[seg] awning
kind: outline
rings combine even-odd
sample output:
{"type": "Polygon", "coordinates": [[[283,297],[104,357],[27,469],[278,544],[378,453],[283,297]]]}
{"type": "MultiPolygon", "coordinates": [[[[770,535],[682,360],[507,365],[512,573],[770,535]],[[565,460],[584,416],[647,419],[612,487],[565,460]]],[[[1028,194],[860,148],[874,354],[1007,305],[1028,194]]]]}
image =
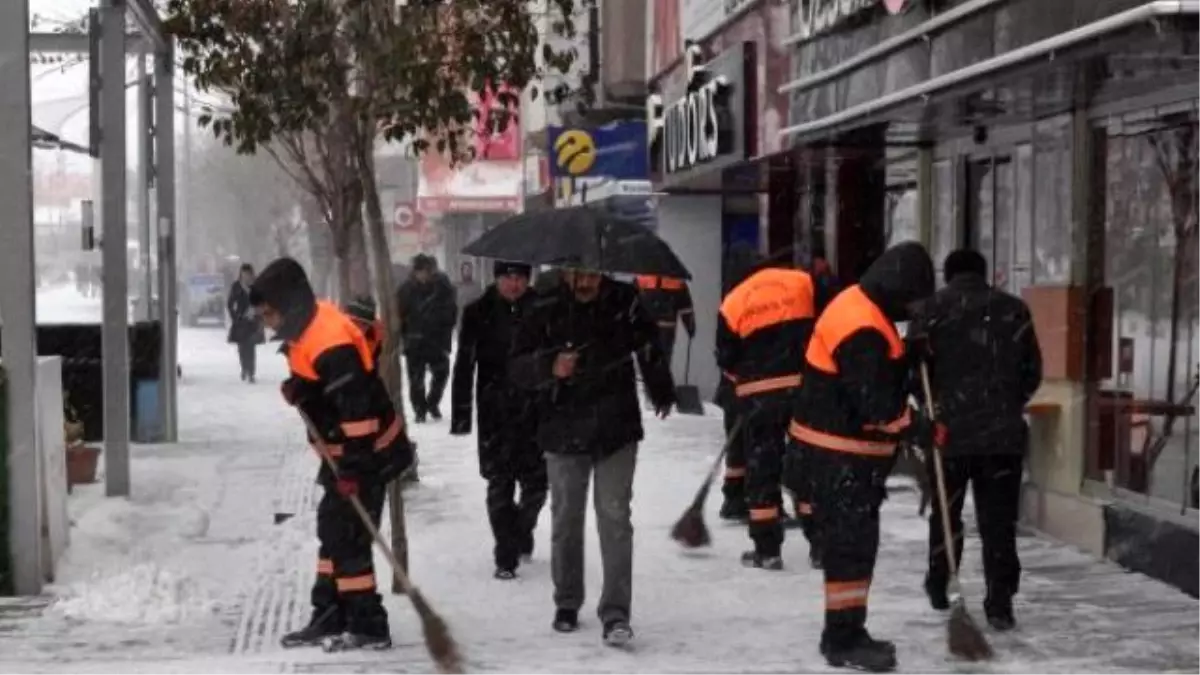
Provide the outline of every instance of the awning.
{"type": "Polygon", "coordinates": [[[823,135],[860,123],[899,107],[920,102],[953,89],[1030,64],[1039,59],[1051,57],[1061,51],[1082,46],[1119,31],[1161,18],[1191,16],[1200,16],[1200,0],[1157,0],[1054,36],[1004,53],[994,57],[865,102],[817,119],[789,126],[777,132],[783,140],[823,135]]]}

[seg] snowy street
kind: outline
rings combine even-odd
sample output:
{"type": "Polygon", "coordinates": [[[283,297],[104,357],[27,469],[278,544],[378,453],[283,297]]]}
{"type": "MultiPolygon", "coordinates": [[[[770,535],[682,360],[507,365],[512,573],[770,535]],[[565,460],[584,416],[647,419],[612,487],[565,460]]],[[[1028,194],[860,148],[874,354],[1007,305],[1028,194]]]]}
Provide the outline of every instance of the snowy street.
{"type": "MultiPolygon", "coordinates": [[[[71,544],[51,594],[34,600],[0,602],[0,672],[428,672],[431,667],[413,611],[402,596],[386,596],[396,648],[382,653],[326,655],[316,650],[281,651],[278,637],[309,618],[308,592],[317,560],[314,524],[316,459],[306,446],[300,424],[277,393],[286,365],[270,346],[259,349],[260,381],[256,386],[238,382],[236,354],[220,329],[184,329],[181,334],[180,444],[136,447],[133,452],[133,499],[105,500],[102,482],[76,489],[71,498],[71,544]],[[296,517],[275,526],[275,512],[296,512],[296,517]]],[[[719,493],[708,501],[715,546],[702,554],[684,555],[666,533],[692,497],[722,440],[720,416],[713,409],[703,418],[676,415],[661,423],[645,413],[648,437],[640,451],[634,503],[636,549],[633,624],[637,637],[629,653],[602,646],[594,606],[600,582],[595,532],[589,531],[589,597],[578,634],[553,633],[547,514],[543,512],[533,564],[522,566],[517,582],[495,581],[474,438],[450,437],[446,421],[417,426],[411,431],[419,446],[421,483],[406,493],[413,578],[451,627],[472,672],[828,672],[817,648],[822,619],[822,576],[808,567],[806,545],[797,531],[789,534],[781,574],[743,569],[736,558],[749,542],[743,529],[716,521],[719,493]]],[[[988,632],[999,658],[970,672],[1196,672],[1199,668],[1197,602],[1173,588],[1030,534],[1020,540],[1025,573],[1016,603],[1018,630],[1004,636],[988,632]]],[[[876,636],[896,641],[901,671],[952,672],[965,668],[945,655],[945,616],[929,610],[922,589],[927,524],[916,516],[916,495],[899,482],[885,508],[880,561],[871,594],[869,627],[876,636]]],[[[979,544],[972,536],[963,560],[972,612],[982,621],[979,544]]],[[[388,588],[386,561],[377,556],[381,587],[388,588]]]]}

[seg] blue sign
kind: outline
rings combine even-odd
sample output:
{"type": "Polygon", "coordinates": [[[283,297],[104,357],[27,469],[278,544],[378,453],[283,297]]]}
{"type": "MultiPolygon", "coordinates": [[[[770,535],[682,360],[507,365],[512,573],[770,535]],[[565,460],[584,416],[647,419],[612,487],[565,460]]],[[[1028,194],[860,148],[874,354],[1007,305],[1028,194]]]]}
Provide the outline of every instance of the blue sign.
{"type": "Polygon", "coordinates": [[[551,126],[547,130],[549,166],[551,178],[606,177],[619,180],[636,179],[646,179],[649,175],[649,164],[646,123],[641,120],[614,122],[600,127],[586,128],[551,126]]]}

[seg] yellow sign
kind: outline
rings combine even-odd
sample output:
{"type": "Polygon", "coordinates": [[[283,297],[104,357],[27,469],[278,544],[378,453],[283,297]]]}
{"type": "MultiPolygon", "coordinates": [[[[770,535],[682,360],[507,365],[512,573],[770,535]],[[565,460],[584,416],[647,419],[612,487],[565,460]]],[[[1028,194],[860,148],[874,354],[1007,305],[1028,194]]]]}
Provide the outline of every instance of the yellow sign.
{"type": "Polygon", "coordinates": [[[596,157],[596,150],[594,140],[588,132],[578,129],[574,129],[562,132],[554,142],[556,166],[570,174],[576,176],[584,174],[594,165],[596,157]]]}

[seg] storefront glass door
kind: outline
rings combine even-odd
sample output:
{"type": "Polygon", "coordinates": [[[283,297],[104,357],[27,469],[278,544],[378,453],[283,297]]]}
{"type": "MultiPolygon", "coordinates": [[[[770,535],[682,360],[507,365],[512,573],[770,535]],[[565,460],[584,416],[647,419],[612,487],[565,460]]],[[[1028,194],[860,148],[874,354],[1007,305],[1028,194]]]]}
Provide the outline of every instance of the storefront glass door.
{"type": "Polygon", "coordinates": [[[1028,266],[1022,271],[1016,263],[1017,196],[1014,158],[1005,154],[987,157],[971,159],[967,164],[967,196],[966,241],[968,246],[980,252],[987,259],[993,285],[1012,292],[1019,292],[1019,287],[1028,283],[1028,266]]]}

